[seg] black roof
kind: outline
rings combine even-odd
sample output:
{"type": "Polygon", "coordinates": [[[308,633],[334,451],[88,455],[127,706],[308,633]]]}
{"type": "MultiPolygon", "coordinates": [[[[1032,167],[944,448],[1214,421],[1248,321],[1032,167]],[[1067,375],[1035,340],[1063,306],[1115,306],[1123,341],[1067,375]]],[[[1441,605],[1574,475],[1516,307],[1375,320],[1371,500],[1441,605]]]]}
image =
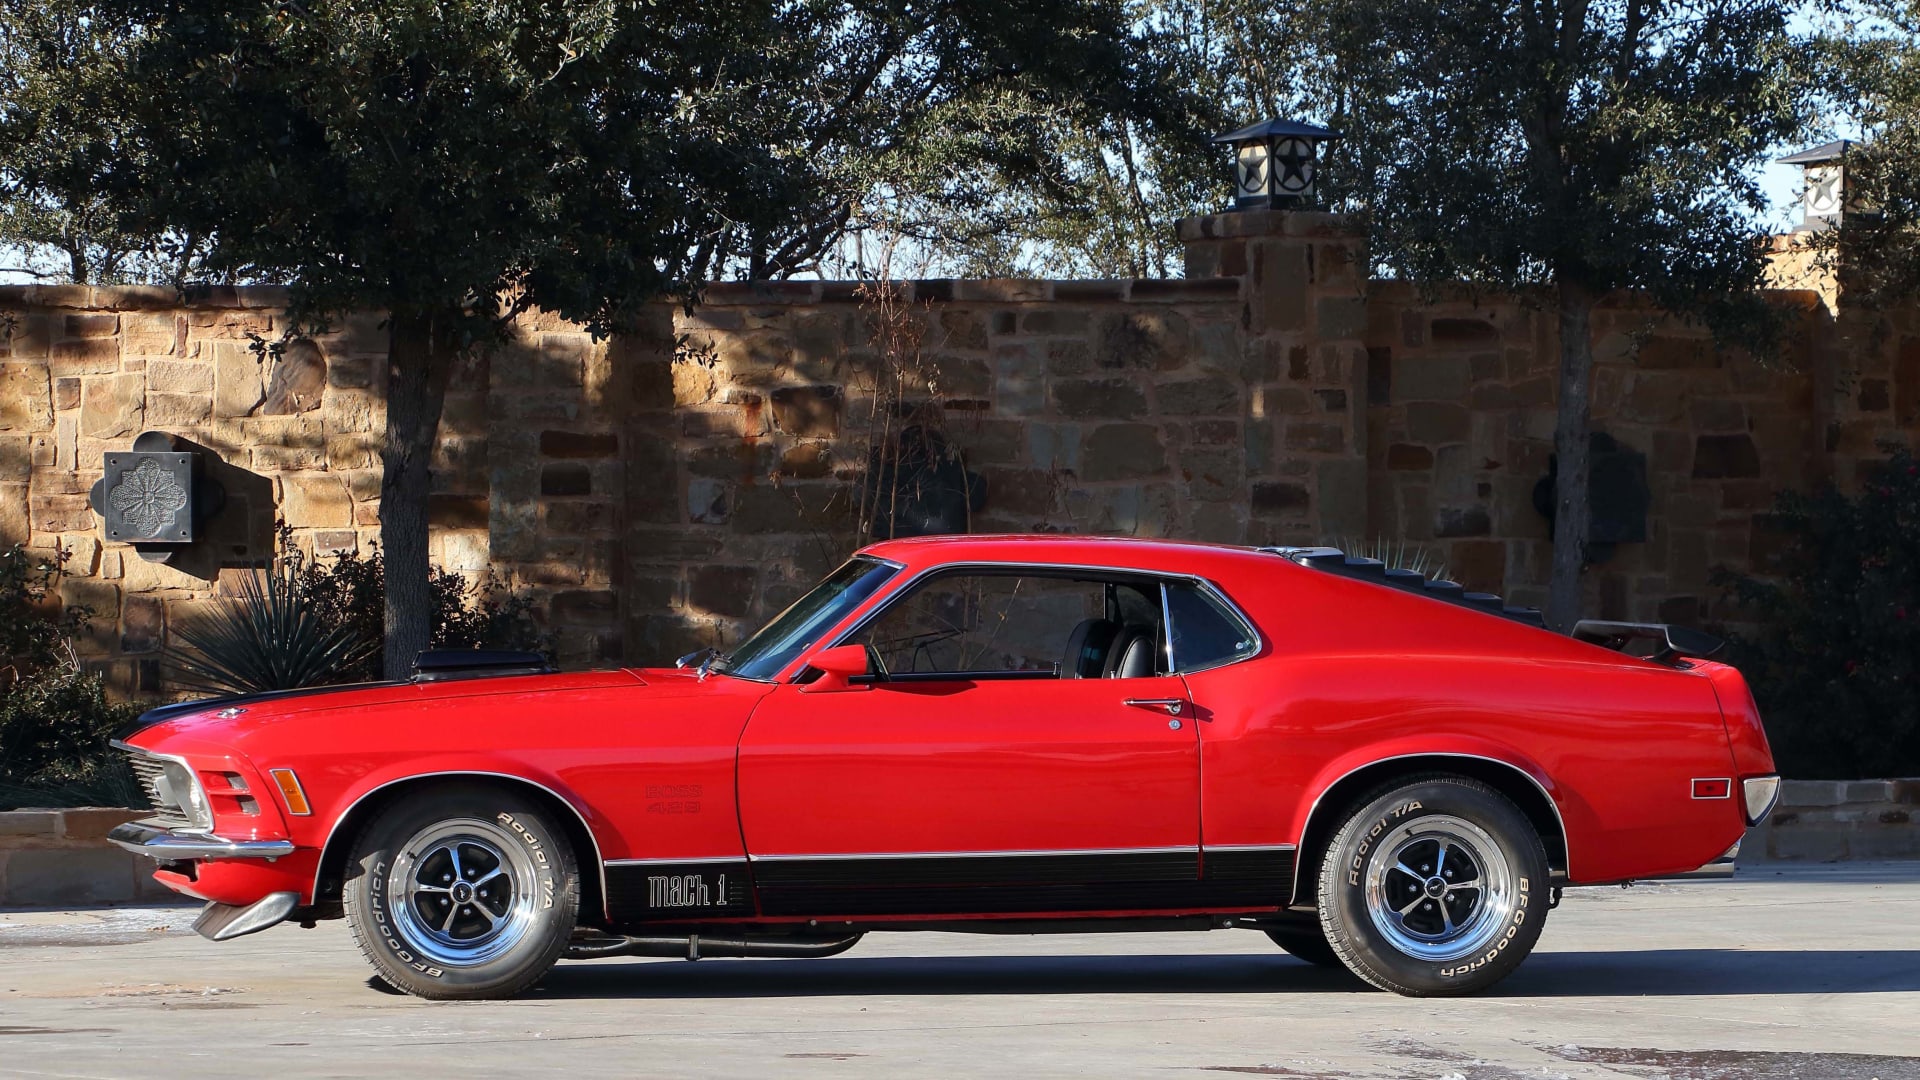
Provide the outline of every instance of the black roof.
{"type": "Polygon", "coordinates": [[[1278,136],[1292,136],[1326,140],[1343,138],[1342,133],[1303,122],[1276,118],[1216,137],[1212,141],[1216,143],[1226,143],[1278,136]]]}

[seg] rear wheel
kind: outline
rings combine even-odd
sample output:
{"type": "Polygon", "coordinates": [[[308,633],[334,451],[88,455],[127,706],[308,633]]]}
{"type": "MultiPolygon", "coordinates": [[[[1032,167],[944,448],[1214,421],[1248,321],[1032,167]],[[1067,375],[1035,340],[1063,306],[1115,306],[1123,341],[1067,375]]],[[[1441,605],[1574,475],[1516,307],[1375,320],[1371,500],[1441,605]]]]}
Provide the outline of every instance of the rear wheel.
{"type": "Polygon", "coordinates": [[[507,997],[524,990],[546,974],[567,946],[578,915],[578,872],[570,843],[548,810],[509,790],[481,784],[438,788],[408,796],[388,808],[364,830],[355,845],[343,897],[346,915],[359,947],[383,980],[408,993],[435,999],[507,997]]]}
{"type": "Polygon", "coordinates": [[[1412,996],[1458,995],[1482,990],[1508,975],[1531,951],[1545,923],[1548,868],[1544,847],[1525,814],[1506,797],[1478,780],[1434,775],[1405,782],[1379,792],[1356,807],[1336,835],[1323,861],[1318,888],[1319,916],[1331,949],[1354,973],[1377,987],[1412,996]]]}

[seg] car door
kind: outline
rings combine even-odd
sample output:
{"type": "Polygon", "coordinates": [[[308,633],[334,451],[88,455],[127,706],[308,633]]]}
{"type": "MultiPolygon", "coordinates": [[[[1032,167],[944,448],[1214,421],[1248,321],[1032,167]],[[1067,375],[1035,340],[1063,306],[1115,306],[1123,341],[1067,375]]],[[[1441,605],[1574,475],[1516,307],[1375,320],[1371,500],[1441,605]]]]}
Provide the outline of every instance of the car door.
{"type": "Polygon", "coordinates": [[[757,706],[740,745],[739,774],[742,825],[763,913],[812,916],[1078,912],[1170,908],[1190,904],[1198,870],[1198,744],[1182,680],[1166,673],[1157,584],[1139,577],[968,567],[922,578],[841,641],[865,645],[885,670],[845,688],[820,693],[803,680],[780,685],[757,706]]]}

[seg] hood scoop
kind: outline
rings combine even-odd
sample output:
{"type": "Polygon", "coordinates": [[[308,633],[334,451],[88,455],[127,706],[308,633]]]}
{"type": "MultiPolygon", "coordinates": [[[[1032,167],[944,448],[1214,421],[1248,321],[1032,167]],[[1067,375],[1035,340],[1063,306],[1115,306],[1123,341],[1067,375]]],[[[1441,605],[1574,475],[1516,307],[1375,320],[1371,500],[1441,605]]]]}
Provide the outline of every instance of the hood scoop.
{"type": "Polygon", "coordinates": [[[476,678],[552,674],[557,671],[541,653],[521,651],[470,649],[423,650],[416,656],[412,681],[416,683],[437,682],[476,678]]]}

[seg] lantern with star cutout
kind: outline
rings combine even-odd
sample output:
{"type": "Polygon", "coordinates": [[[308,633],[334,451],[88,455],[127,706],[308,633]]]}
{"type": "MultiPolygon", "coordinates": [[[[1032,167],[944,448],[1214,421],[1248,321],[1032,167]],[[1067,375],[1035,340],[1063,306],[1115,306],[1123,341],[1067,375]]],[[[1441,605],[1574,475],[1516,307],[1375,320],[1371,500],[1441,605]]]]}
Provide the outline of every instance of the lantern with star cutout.
{"type": "Polygon", "coordinates": [[[1803,231],[1818,231],[1838,225],[1845,213],[1859,208],[1853,205],[1846,187],[1845,159],[1851,140],[1838,140],[1776,160],[1781,164],[1798,165],[1803,169],[1803,231]]]}
{"type": "Polygon", "coordinates": [[[1234,153],[1235,210],[1289,208],[1311,200],[1315,190],[1319,144],[1342,138],[1339,132],[1297,121],[1274,119],[1214,138],[1215,143],[1231,145],[1234,153]]]}

